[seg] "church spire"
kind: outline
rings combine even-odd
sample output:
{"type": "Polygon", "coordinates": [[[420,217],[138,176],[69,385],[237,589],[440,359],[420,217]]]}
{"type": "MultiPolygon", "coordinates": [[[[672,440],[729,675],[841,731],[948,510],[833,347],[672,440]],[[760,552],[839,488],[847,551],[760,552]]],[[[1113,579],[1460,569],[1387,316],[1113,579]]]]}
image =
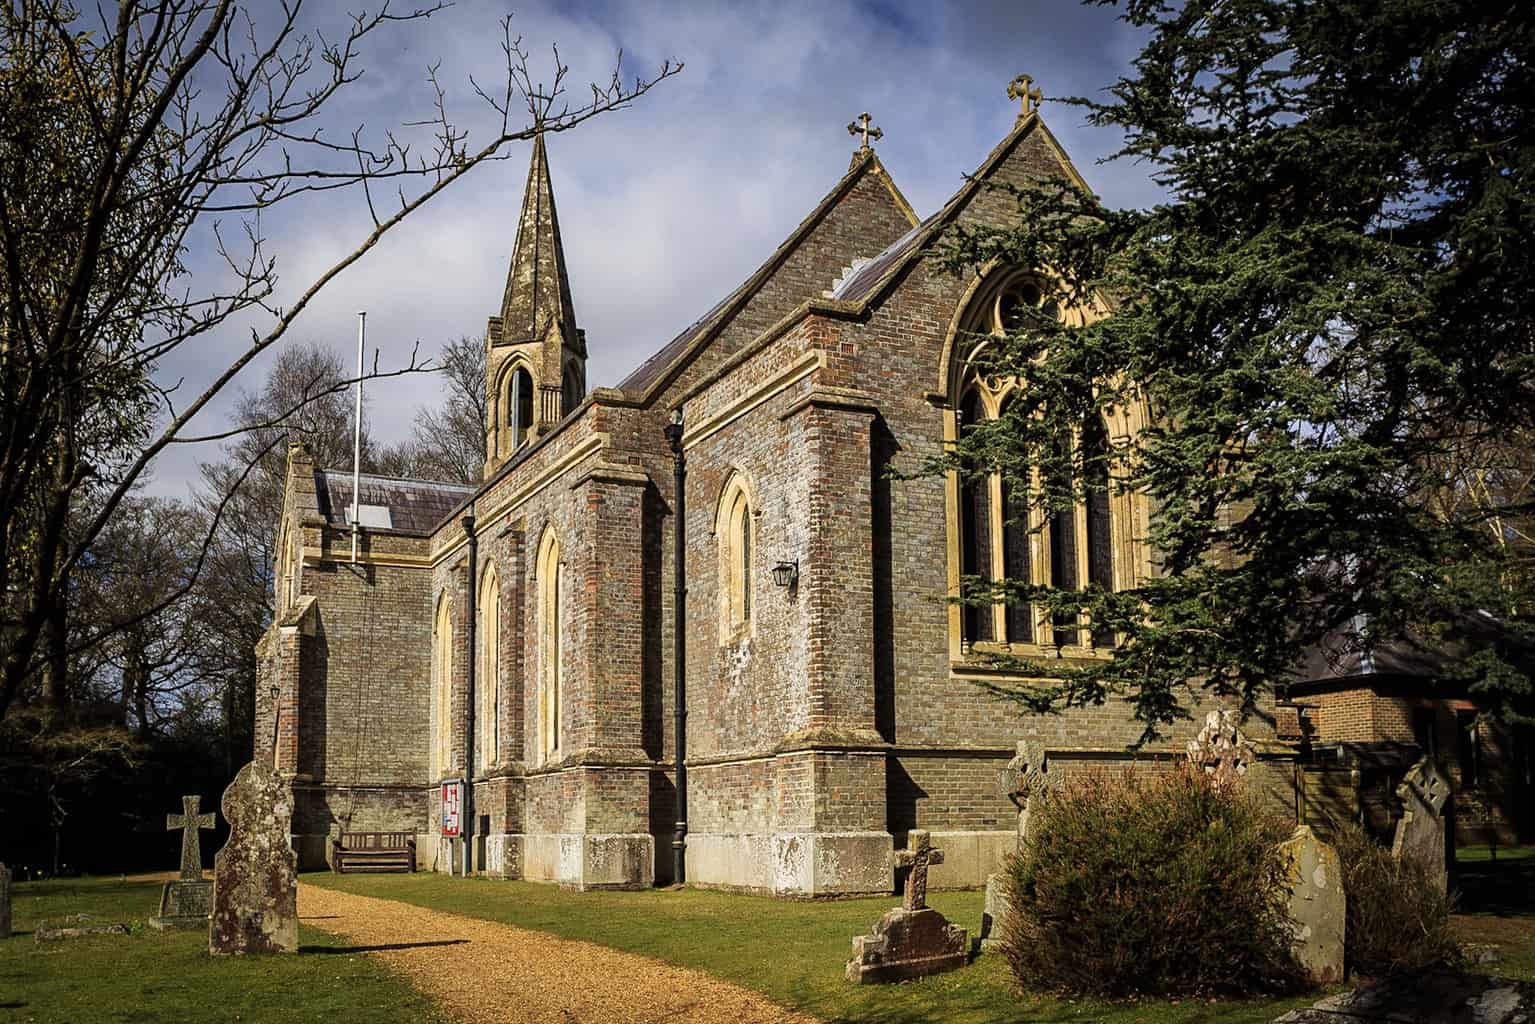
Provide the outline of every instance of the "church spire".
{"type": "Polygon", "coordinates": [[[576,326],[543,134],[540,129],[535,139],[515,245],[510,263],[501,312],[501,345],[543,340],[551,329],[558,331],[565,346],[579,352],[582,348],[576,326]]]}
{"type": "Polygon", "coordinates": [[[540,127],[535,135],[531,162],[499,316],[491,317],[487,329],[487,400],[486,475],[525,444],[552,427],[585,397],[585,333],[577,328],[548,165],[544,134],[540,127]]]}

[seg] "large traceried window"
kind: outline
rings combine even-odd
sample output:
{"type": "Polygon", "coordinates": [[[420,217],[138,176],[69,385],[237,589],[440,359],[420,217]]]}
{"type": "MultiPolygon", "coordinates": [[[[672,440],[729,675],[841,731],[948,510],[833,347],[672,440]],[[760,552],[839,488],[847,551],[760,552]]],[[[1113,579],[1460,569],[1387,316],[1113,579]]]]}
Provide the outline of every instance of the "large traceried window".
{"type": "Polygon", "coordinates": [[[538,599],[539,729],[541,754],[545,761],[555,758],[561,747],[563,680],[562,623],[564,601],[560,544],[552,528],[547,528],[540,544],[535,568],[538,599]]]}
{"type": "MultiPolygon", "coordinates": [[[[1055,460],[1072,465],[1072,479],[1048,479],[1038,467],[1022,467],[1010,482],[999,475],[954,474],[951,485],[955,503],[954,581],[957,593],[960,575],[988,580],[1010,579],[1072,591],[1091,586],[1107,590],[1116,589],[1116,555],[1130,516],[1129,498],[1119,509],[1111,489],[1109,429],[1096,413],[1076,429],[1056,440],[1055,460]],[[1036,496],[1047,491],[1076,494],[1077,500],[1067,507],[1046,509],[1032,502],[1019,480],[1036,496]]],[[[961,606],[956,617],[960,651],[993,648],[1034,650],[1067,649],[1083,653],[1113,645],[1112,634],[1092,628],[1085,612],[1047,616],[1042,608],[1022,603],[961,606]]],[[[1014,275],[979,291],[965,330],[972,335],[1001,334],[1022,324],[1026,306],[1045,316],[1060,318],[1068,315],[1037,276],[1014,275]]],[[[951,379],[955,438],[984,421],[1005,416],[1018,394],[1016,381],[978,375],[966,363],[955,367],[951,379]]],[[[987,344],[984,339],[970,348],[971,358],[987,344]]]]}
{"type": "Polygon", "coordinates": [[[452,659],[453,637],[452,604],[449,594],[443,593],[438,600],[432,639],[431,682],[431,732],[429,748],[430,768],[434,781],[442,778],[451,770],[452,724],[452,659]]]}
{"type": "Polygon", "coordinates": [[[753,615],[754,518],[751,497],[743,478],[738,473],[729,480],[722,494],[715,525],[719,556],[720,629],[721,641],[727,643],[750,635],[753,615]]]}
{"type": "Polygon", "coordinates": [[[482,575],[477,602],[478,623],[476,633],[479,657],[476,674],[476,711],[475,730],[477,771],[482,772],[496,764],[499,758],[499,717],[500,695],[499,646],[500,628],[500,591],[495,565],[486,565],[482,575]]]}

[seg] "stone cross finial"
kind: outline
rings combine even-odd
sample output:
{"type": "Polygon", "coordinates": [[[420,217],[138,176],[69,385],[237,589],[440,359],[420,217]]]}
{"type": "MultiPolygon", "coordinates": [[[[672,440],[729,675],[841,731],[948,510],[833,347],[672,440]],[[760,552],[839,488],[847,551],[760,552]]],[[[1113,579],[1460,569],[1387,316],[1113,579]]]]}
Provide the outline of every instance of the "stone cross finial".
{"type": "Polygon", "coordinates": [[[903,908],[909,911],[925,909],[929,866],[943,863],[944,855],[942,850],[932,847],[929,830],[914,829],[908,832],[908,848],[896,852],[896,866],[910,868],[903,900],[903,908]]]}
{"type": "Polygon", "coordinates": [[[1033,86],[1033,78],[1026,74],[1019,74],[1008,86],[1007,93],[1010,99],[1020,100],[1021,108],[1019,116],[1020,120],[1036,110],[1042,99],[1042,93],[1040,89],[1033,86]]]}
{"type": "Polygon", "coordinates": [[[182,797],[184,814],[167,814],[167,830],[181,829],[183,833],[180,872],[181,880],[198,881],[202,876],[199,829],[211,829],[215,827],[217,816],[213,813],[200,814],[200,797],[195,795],[182,797]]]}
{"type": "Polygon", "coordinates": [[[870,149],[870,139],[877,141],[883,137],[882,129],[871,125],[871,116],[868,112],[864,112],[853,122],[848,125],[848,133],[855,136],[863,135],[859,151],[870,149]]]}
{"type": "Polygon", "coordinates": [[[1018,741],[1016,754],[999,773],[999,791],[1019,810],[1018,833],[1020,840],[1028,838],[1031,825],[1035,823],[1040,805],[1048,790],[1059,787],[1059,782],[1051,780],[1046,760],[1046,751],[1042,744],[1018,741]]]}

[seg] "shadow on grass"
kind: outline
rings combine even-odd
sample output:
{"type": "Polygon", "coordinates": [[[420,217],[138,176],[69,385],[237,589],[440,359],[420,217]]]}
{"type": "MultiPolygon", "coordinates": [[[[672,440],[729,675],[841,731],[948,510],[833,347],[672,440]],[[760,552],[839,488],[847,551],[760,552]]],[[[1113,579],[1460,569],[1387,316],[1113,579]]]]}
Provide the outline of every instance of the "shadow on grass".
{"type": "Polygon", "coordinates": [[[1529,856],[1523,849],[1500,853],[1497,859],[1461,858],[1457,860],[1455,885],[1459,894],[1459,912],[1465,914],[1486,914],[1503,917],[1535,917],[1535,856],[1529,856]]]}
{"type": "Polygon", "coordinates": [[[435,947],[468,944],[469,940],[463,939],[452,939],[405,943],[352,946],[318,946],[314,945],[300,946],[299,953],[304,954],[352,954],[385,951],[393,951],[418,948],[435,947]]]}

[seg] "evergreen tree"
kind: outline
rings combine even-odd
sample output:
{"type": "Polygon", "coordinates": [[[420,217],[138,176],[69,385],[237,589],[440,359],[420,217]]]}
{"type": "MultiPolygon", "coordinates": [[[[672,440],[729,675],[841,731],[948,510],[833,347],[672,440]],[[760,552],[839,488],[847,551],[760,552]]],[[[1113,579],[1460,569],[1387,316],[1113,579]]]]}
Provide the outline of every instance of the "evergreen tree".
{"type": "Polygon", "coordinates": [[[1097,629],[1119,634],[1111,660],[1026,666],[1044,682],[1001,691],[1039,711],[1127,697],[1150,734],[1178,718],[1187,685],[1249,701],[1290,679],[1302,648],[1332,635],[1360,647],[1403,637],[1463,653],[1464,680],[1492,712],[1510,721],[1530,714],[1535,551],[1530,542],[1535,430],[1535,254],[1535,133],[1529,98],[1535,95],[1535,10],[1516,0],[1295,3],[1291,0],[1126,0],[1120,15],[1147,38],[1132,67],[1100,100],[1075,98],[1092,125],[1123,131],[1121,158],[1148,164],[1167,199],[1151,209],[1111,210],[1062,180],[1015,190],[1020,217],[1009,229],[958,231],[946,256],[956,271],[998,260],[1048,272],[1066,303],[1100,302],[1108,314],[1080,326],[1026,309],[1005,341],[986,347],[980,372],[1019,377],[1023,396],[1001,419],[966,432],[948,465],[967,473],[996,472],[1040,509],[1082,500],[1107,463],[1115,489],[1136,488],[1150,496],[1154,577],[1118,595],[968,578],[967,600],[1033,601],[1058,614],[1086,607],[1097,629]],[[1060,442],[1107,409],[1142,402],[1152,427],[1100,456],[1060,442]]]}

